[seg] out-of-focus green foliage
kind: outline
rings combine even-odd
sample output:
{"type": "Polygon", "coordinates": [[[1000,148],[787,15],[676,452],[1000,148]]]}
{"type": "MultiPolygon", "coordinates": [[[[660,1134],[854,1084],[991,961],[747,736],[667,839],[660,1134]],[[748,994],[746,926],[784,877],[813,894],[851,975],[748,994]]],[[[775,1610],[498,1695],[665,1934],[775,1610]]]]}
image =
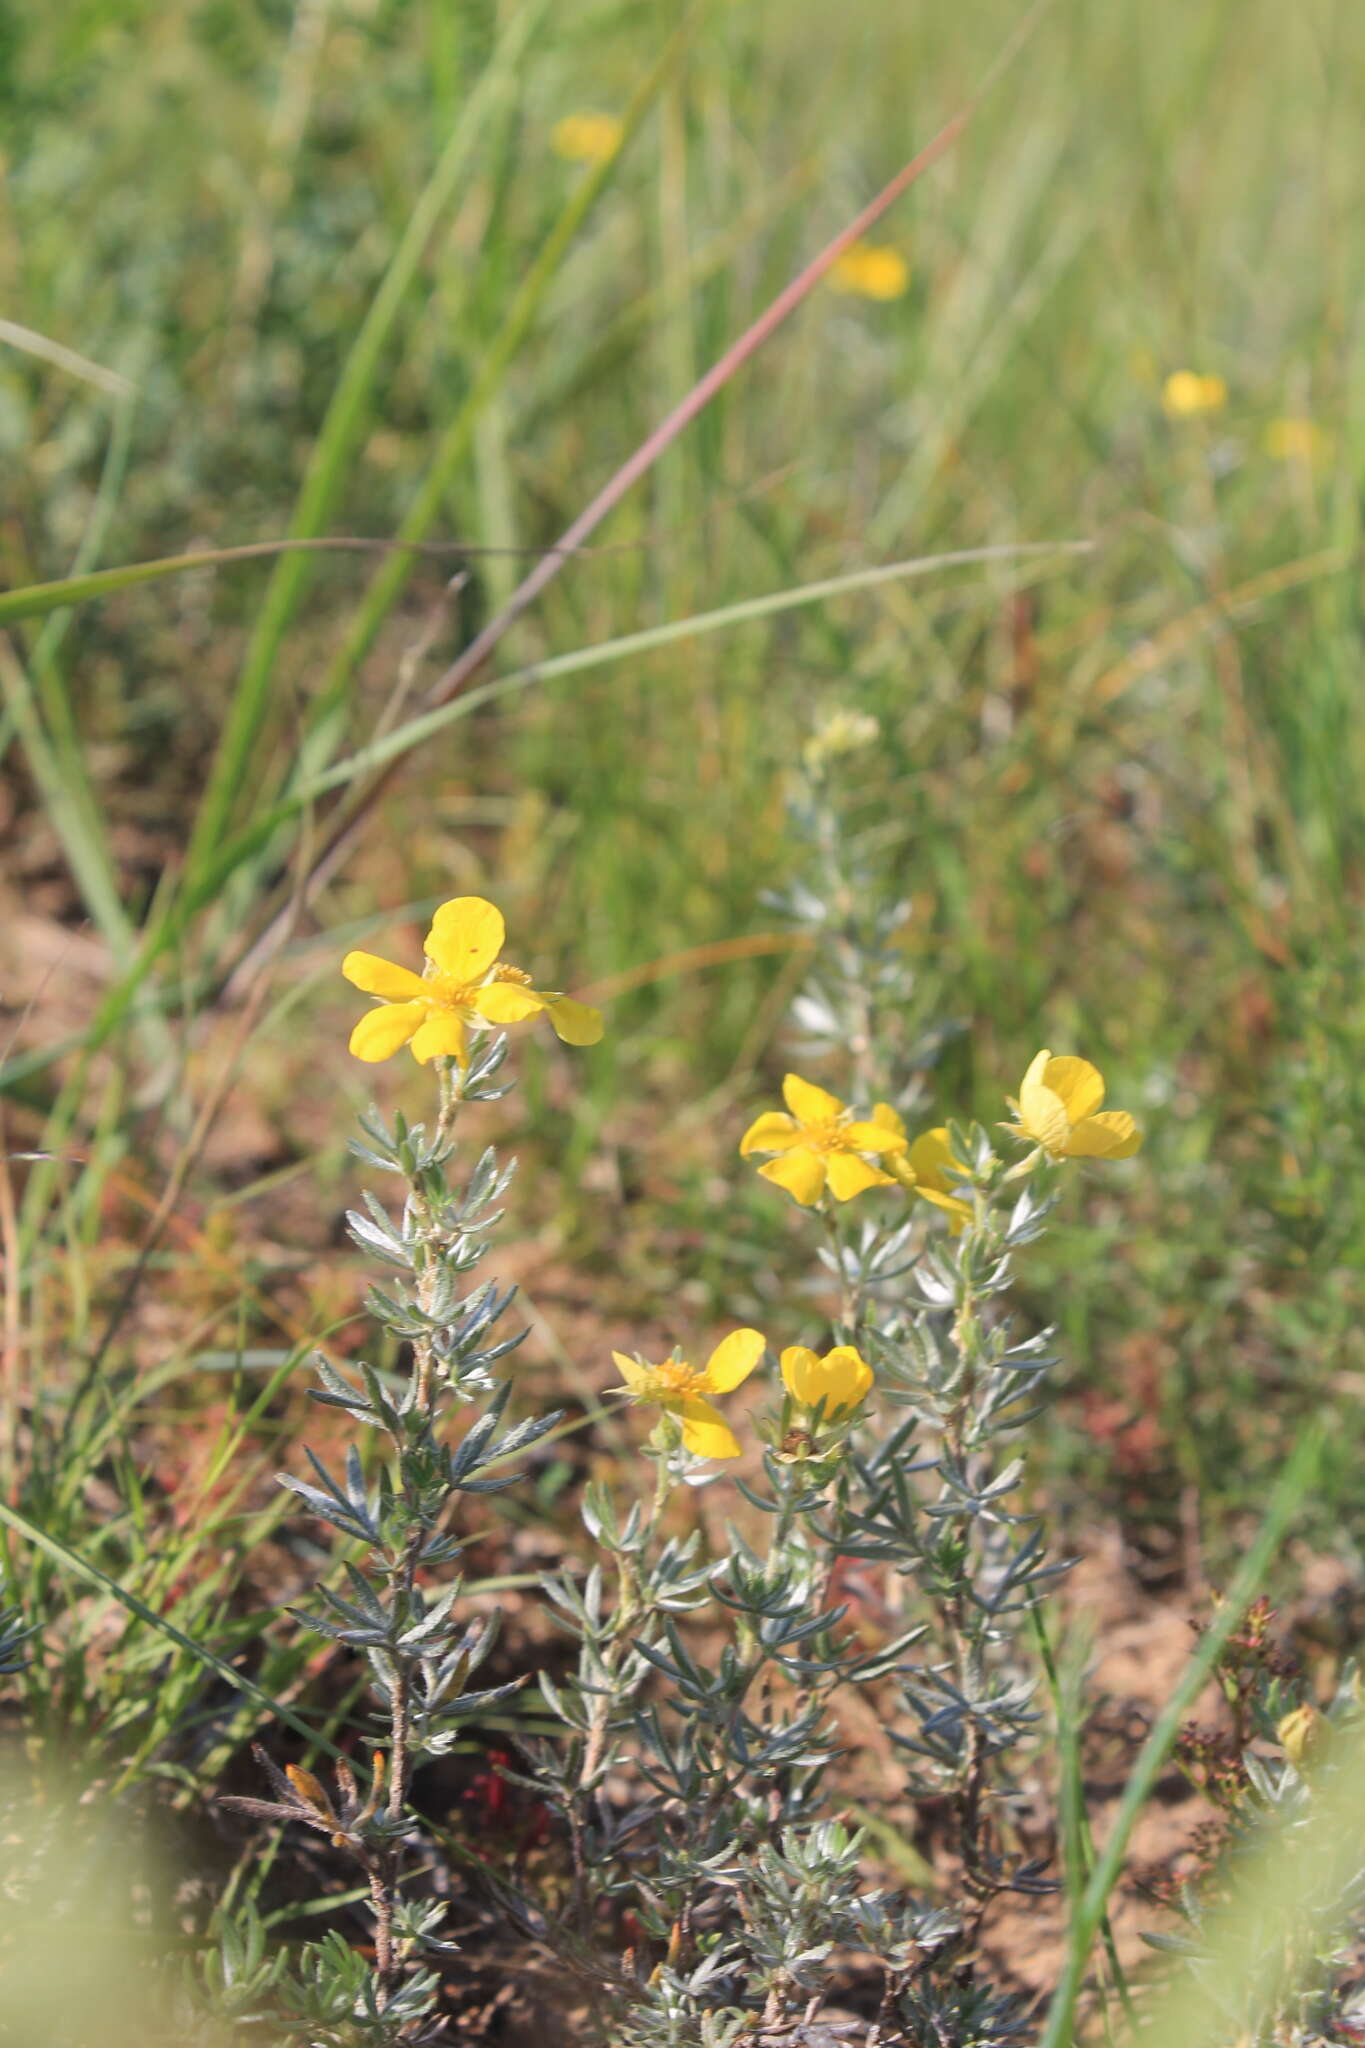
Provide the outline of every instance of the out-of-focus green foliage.
{"type": "MultiPolygon", "coordinates": [[[[877,716],[884,739],[859,788],[865,834],[917,908],[906,944],[966,1028],[944,1054],[955,1099],[997,1115],[999,1078],[1040,1042],[1086,1048],[1149,1118],[1155,1171],[1139,1217],[1098,1199],[1059,1237],[1066,1349],[1105,1392],[1104,1458],[1155,1417],[1160,1447],[1125,1482],[1147,1508],[1273,1464],[1286,1412],[1355,1396],[1361,1252],[1359,906],[1365,808],[1356,684],[1360,357],[1352,324],[1365,254],[1356,226],[1365,17],[1345,3],[1055,1],[954,149],[877,231],[909,261],[908,289],[883,302],[823,289],[660,465],[505,645],[512,666],[880,559],[1004,541],[1089,538],[1095,549],[1043,576],[1006,565],[868,594],[549,682],[423,747],[320,913],[332,925],[495,877],[610,976],[762,926],[756,900],[791,871],[782,786],[795,747],[829,701],[877,716]],[[1168,418],[1164,380],[1181,369],[1224,380],[1220,410],[1168,418]]],[[[0,343],[1,574],[16,586],[66,572],[97,528],[96,565],[283,534],[346,357],[419,199],[517,10],[486,0],[117,7],[7,10],[0,294],[12,319],[132,382],[123,400],[13,343],[0,343]]],[[[946,8],[743,0],[700,10],[688,46],[552,277],[546,298],[479,414],[432,533],[492,547],[542,547],[793,270],[962,102],[1019,16],[1004,0],[946,8]]],[[[552,129],[567,111],[620,111],[678,23],[678,10],[605,2],[554,11],[485,124],[380,353],[331,530],[396,532],[498,339],[516,291],[587,171],[555,155],[552,129]]],[[[116,953],[169,893],[272,572],[254,563],[132,593],[73,615],[56,645],[20,637],[51,772],[66,777],[67,854],[116,953]]],[[[566,1133],[578,1159],[634,1104],[727,1090],[768,1047],[786,966],[772,953],[634,984],[566,1133]]],[[[286,783],[373,566],[346,556],[317,564],[272,669],[265,728],[229,793],[237,829],[286,783]]],[[[447,569],[423,562],[319,740],[323,759],[363,749],[407,655],[426,640],[447,569]]],[[[176,1003],[266,910],[259,891],[291,851],[288,831],[245,861],[221,906],[167,942],[176,1003]]],[[[508,594],[516,558],[484,556],[436,622],[423,681],[508,594]]],[[[707,1284],[733,1284],[733,1250],[710,1232],[703,1163],[674,1177],[707,1284]]],[[[10,676],[0,731],[34,774],[32,705],[10,676]]],[[[144,1021],[135,1057],[177,1071],[144,1021]]]]}

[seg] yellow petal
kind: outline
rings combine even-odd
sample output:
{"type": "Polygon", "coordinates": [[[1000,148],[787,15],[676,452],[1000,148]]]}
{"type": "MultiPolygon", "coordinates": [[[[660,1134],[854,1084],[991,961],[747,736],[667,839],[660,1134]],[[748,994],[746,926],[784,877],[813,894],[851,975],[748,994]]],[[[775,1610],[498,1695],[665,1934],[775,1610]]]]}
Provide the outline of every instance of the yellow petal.
{"type": "Polygon", "coordinates": [[[425,1002],[412,1001],[374,1009],[359,1020],[351,1034],[348,1048],[355,1057],[371,1063],[380,1062],[392,1056],[412,1037],[422,1023],[427,1011],[425,1002]]]}
{"type": "Polygon", "coordinates": [[[603,1035],[603,1021],[601,1011],[562,995],[551,999],[546,1003],[551,1023],[561,1042],[580,1047],[598,1043],[603,1035]]]}
{"type": "Polygon", "coordinates": [[[628,1388],[635,1389],[641,1387],[649,1377],[649,1368],[617,1351],[612,1351],[612,1358],[622,1376],[623,1381],[628,1388]]]}
{"type": "Polygon", "coordinates": [[[823,1158],[805,1146],[799,1146],[780,1157],[770,1161],[759,1168],[760,1176],[783,1188],[804,1206],[810,1206],[818,1200],[823,1190],[825,1178],[823,1158]]]}
{"type": "Polygon", "coordinates": [[[840,1411],[857,1407],[874,1385],[873,1372],[853,1346],[836,1346],[822,1359],[805,1347],[797,1346],[784,1351],[780,1357],[783,1382],[793,1397],[812,1408],[823,1400],[827,1418],[840,1411]]]}
{"type": "Polygon", "coordinates": [[[921,1186],[943,1193],[949,1192],[952,1185],[945,1176],[944,1167],[955,1163],[946,1126],[932,1129],[921,1134],[910,1147],[909,1161],[921,1186]]]}
{"type": "Polygon", "coordinates": [[[871,1187],[895,1184],[892,1176],[851,1153],[836,1153],[829,1156],[826,1163],[829,1189],[839,1201],[846,1201],[871,1187]]]}
{"type": "Polygon", "coordinates": [[[419,1062],[425,1064],[437,1057],[453,1057],[463,1065],[466,1058],[466,1030],[460,1018],[448,1012],[432,1012],[413,1037],[412,1052],[419,1062]]]}
{"type": "Polygon", "coordinates": [[[437,907],[425,944],[425,952],[441,971],[462,982],[476,981],[496,960],[505,941],[505,924],[501,911],[483,898],[468,896],[449,900],[437,907]]]}
{"type": "Polygon", "coordinates": [[[920,1185],[915,1192],[949,1216],[952,1236],[958,1236],[969,1222],[973,1221],[974,1209],[970,1202],[952,1194],[944,1193],[927,1186],[920,1185]]]}
{"type": "Polygon", "coordinates": [[[856,1121],[844,1126],[844,1134],[858,1150],[880,1154],[901,1152],[906,1149],[906,1140],[903,1134],[896,1134],[877,1122],[875,1118],[869,1121],[856,1121]]]}
{"type": "Polygon", "coordinates": [[[1108,1111],[1086,1118],[1073,1128],[1065,1148],[1067,1156],[1088,1157],[1126,1158],[1136,1153],[1142,1142],[1142,1135],[1127,1112],[1108,1111]]]}
{"type": "Polygon", "coordinates": [[[829,1092],[790,1073],[784,1078],[782,1090],[788,1109],[803,1125],[835,1119],[842,1114],[844,1105],[829,1092]]]}
{"type": "Polygon", "coordinates": [[[968,1224],[972,1222],[974,1213],[970,1205],[951,1196],[941,1194],[931,1189],[922,1188],[916,1190],[924,1199],[945,1213],[948,1219],[950,1235],[955,1238],[960,1236],[968,1224]]]}
{"type": "Polygon", "coordinates": [[[1073,1124],[1099,1110],[1104,1100],[1105,1086],[1102,1076],[1091,1063],[1073,1056],[1059,1056],[1048,1061],[1042,1077],[1045,1086],[1053,1091],[1062,1101],[1069,1119],[1073,1124]]]}
{"type": "Polygon", "coordinates": [[[839,1346],[831,1350],[822,1362],[828,1414],[855,1407],[867,1396],[874,1384],[874,1375],[871,1368],[853,1346],[839,1346]]]}
{"type": "Polygon", "coordinates": [[[891,1105],[884,1103],[877,1103],[872,1113],[871,1122],[880,1128],[903,1139],[906,1137],[906,1127],[903,1117],[891,1105]]]}
{"type": "Polygon", "coordinates": [[[538,992],[517,983],[495,981],[477,990],[472,997],[473,1007],[487,1020],[501,1024],[520,1022],[538,1013],[546,1007],[546,998],[538,992]]]}
{"type": "Polygon", "coordinates": [[[1071,1134],[1071,1125],[1063,1104],[1050,1090],[1039,1088],[1031,1092],[1030,1103],[1021,1104],[1022,1126],[1027,1136],[1053,1156],[1062,1156],[1067,1149],[1071,1134]]]}
{"type": "Polygon", "coordinates": [[[350,951],[343,959],[341,970],[346,979],[366,993],[396,1002],[404,1002],[418,998],[427,992],[420,974],[362,951],[350,951]]]}
{"type": "Polygon", "coordinates": [[[782,1112],[770,1111],[759,1115],[745,1133],[739,1147],[740,1155],[746,1157],[756,1151],[785,1151],[800,1142],[800,1130],[794,1118],[782,1112]]]}
{"type": "Polygon", "coordinates": [[[726,1459],[737,1457],[740,1453],[740,1445],[733,1432],[709,1402],[694,1396],[684,1400],[672,1410],[681,1418],[683,1445],[690,1453],[703,1458],[726,1459]]]}
{"type": "Polygon", "coordinates": [[[1021,1101],[1031,1091],[1042,1085],[1045,1071],[1052,1057],[1050,1050],[1045,1048],[1038,1053],[1030,1063],[1022,1082],[1020,1091],[1021,1101]]]}
{"type": "Polygon", "coordinates": [[[715,1348],[705,1368],[704,1378],[710,1391],[721,1393],[729,1392],[740,1385],[758,1365],[766,1347],[766,1340],[760,1331],[748,1327],[735,1330],[715,1348]]]}
{"type": "Polygon", "coordinates": [[[1044,1083],[1043,1076],[1051,1060],[1050,1052],[1043,1050],[1032,1061],[1021,1084],[1019,1103],[1020,1126],[1027,1135],[1055,1156],[1062,1153],[1070,1133],[1070,1122],[1063,1101],[1044,1083]]]}
{"type": "Polygon", "coordinates": [[[812,1406],[820,1399],[822,1391],[820,1362],[815,1351],[803,1346],[793,1346],[783,1350],[780,1356],[780,1370],[784,1385],[793,1398],[805,1405],[812,1406]]]}

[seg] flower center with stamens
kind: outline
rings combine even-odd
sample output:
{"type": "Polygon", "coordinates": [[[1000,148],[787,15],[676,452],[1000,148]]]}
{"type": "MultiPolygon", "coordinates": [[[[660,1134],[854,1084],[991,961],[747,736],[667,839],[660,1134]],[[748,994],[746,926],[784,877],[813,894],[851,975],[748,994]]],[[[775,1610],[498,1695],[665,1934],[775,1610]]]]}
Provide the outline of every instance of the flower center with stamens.
{"type": "Polygon", "coordinates": [[[531,986],[532,976],[528,971],[512,965],[500,964],[493,970],[493,981],[513,983],[527,987],[531,986]]]}
{"type": "Polygon", "coordinates": [[[817,1152],[827,1153],[851,1149],[845,1126],[848,1120],[846,1116],[820,1119],[803,1125],[802,1131],[805,1142],[817,1152]]]}
{"type": "Polygon", "coordinates": [[[481,982],[462,982],[433,969],[424,976],[427,986],[425,999],[432,1008],[457,1015],[467,1020],[477,1015],[473,1008],[473,998],[481,982]]]}
{"type": "Polygon", "coordinates": [[[682,1361],[667,1361],[652,1368],[650,1390],[654,1398],[685,1398],[691,1394],[701,1376],[690,1364],[682,1361]]]}

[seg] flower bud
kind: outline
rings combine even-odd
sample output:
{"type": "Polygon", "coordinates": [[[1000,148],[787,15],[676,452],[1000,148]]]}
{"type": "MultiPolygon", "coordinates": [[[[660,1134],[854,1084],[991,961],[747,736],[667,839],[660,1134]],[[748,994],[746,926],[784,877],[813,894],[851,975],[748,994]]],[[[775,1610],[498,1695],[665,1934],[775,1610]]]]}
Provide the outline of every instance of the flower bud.
{"type": "Polygon", "coordinates": [[[1277,1724],[1276,1737],[1290,1761],[1300,1771],[1310,1768],[1323,1760],[1331,1739],[1331,1725],[1323,1714],[1310,1703],[1306,1703],[1284,1716],[1277,1724]]]}

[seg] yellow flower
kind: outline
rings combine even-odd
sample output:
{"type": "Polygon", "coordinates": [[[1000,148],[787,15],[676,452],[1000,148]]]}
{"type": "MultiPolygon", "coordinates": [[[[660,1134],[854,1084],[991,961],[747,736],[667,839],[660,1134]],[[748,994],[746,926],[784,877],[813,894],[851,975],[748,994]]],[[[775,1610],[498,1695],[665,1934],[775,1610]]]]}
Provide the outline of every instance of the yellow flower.
{"type": "Polygon", "coordinates": [[[803,762],[811,774],[819,774],[830,761],[850,754],[874,743],[880,737],[880,725],[873,715],[838,706],[827,714],[803,744],[803,762]]]}
{"type": "Polygon", "coordinates": [[[874,1384],[874,1373],[853,1346],[837,1346],[821,1358],[811,1349],[801,1346],[790,1347],[781,1353],[780,1366],[783,1383],[796,1401],[814,1409],[823,1400],[825,1418],[830,1421],[838,1412],[854,1410],[864,1400],[874,1384]]]}
{"type": "MultiPolygon", "coordinates": [[[[972,1219],[974,1212],[972,1202],[961,1193],[960,1183],[949,1178],[944,1169],[960,1164],[953,1155],[946,1125],[923,1132],[903,1154],[891,1155],[887,1160],[888,1170],[907,1191],[919,1195],[948,1214],[952,1236],[957,1236],[972,1219]]],[[[880,1127],[903,1138],[907,1135],[904,1120],[892,1106],[880,1102],[874,1108],[872,1121],[880,1127]]]]}
{"type": "Polygon", "coordinates": [[[623,133],[623,124],[616,116],[600,112],[570,114],[561,119],[552,130],[551,141],[555,153],[567,161],[597,164],[609,158],[619,147],[623,133]]]}
{"type": "Polygon", "coordinates": [[[574,1045],[594,1044],[603,1036],[601,1013],[562,994],[533,989],[523,969],[497,963],[506,936],[503,915],[484,898],[456,897],[438,906],[424,944],[427,966],[424,976],[360,950],[347,953],[341,971],[353,985],[381,999],[383,1006],[363,1016],[352,1032],[348,1049],[367,1063],[385,1060],[407,1043],[420,1063],[449,1056],[466,1065],[468,1031],[521,1021],[544,1010],[561,1040],[574,1045]]]}
{"type": "Polygon", "coordinates": [[[1310,1702],[1305,1704],[1283,1716],[1276,1726],[1276,1737],[1292,1764],[1300,1770],[1320,1762],[1329,1748],[1333,1732],[1332,1725],[1310,1702]]]}
{"type": "Polygon", "coordinates": [[[837,258],[830,271],[830,282],[833,289],[845,294],[881,301],[889,301],[904,295],[910,282],[910,267],[905,257],[893,246],[860,240],[855,242],[837,258]]]}
{"type": "Polygon", "coordinates": [[[858,1156],[862,1153],[897,1154],[905,1149],[905,1138],[873,1122],[855,1120],[851,1111],[832,1094],[790,1073],[782,1084],[789,1114],[773,1111],[761,1114],[745,1133],[739,1149],[743,1158],[762,1151],[781,1155],[759,1168],[760,1175],[787,1190],[801,1205],[814,1205],[826,1187],[839,1201],[846,1201],[869,1187],[893,1184],[892,1176],[858,1156]]]}
{"type": "Polygon", "coordinates": [[[1137,1152],[1143,1139],[1129,1113],[1099,1110],[1106,1090],[1102,1076],[1091,1063],[1073,1056],[1054,1056],[1046,1049],[1037,1054],[1024,1076],[1018,1101],[1008,1098],[1018,1120],[1005,1128],[1039,1146],[1050,1158],[1077,1157],[1126,1158],[1137,1152]]]}
{"type": "Polygon", "coordinates": [[[1271,420],[1265,429],[1264,442],[1265,450],[1274,459],[1311,465],[1326,452],[1327,436],[1312,419],[1301,417],[1284,417],[1271,420]]]}
{"type": "Polygon", "coordinates": [[[1202,374],[1187,370],[1178,370],[1167,376],[1162,389],[1162,403],[1167,416],[1173,419],[1192,417],[1221,410],[1226,403],[1227,387],[1222,377],[1212,373],[1202,374]]]}
{"type": "Polygon", "coordinates": [[[734,1434],[707,1397],[732,1391],[750,1375],[762,1358],[767,1340],[756,1329],[740,1328],[721,1341],[700,1371],[678,1357],[653,1366],[614,1351],[612,1355],[625,1380],[624,1390],[635,1400],[653,1402],[681,1421],[683,1447],[698,1457],[718,1459],[738,1457],[741,1448],[734,1434]]]}

